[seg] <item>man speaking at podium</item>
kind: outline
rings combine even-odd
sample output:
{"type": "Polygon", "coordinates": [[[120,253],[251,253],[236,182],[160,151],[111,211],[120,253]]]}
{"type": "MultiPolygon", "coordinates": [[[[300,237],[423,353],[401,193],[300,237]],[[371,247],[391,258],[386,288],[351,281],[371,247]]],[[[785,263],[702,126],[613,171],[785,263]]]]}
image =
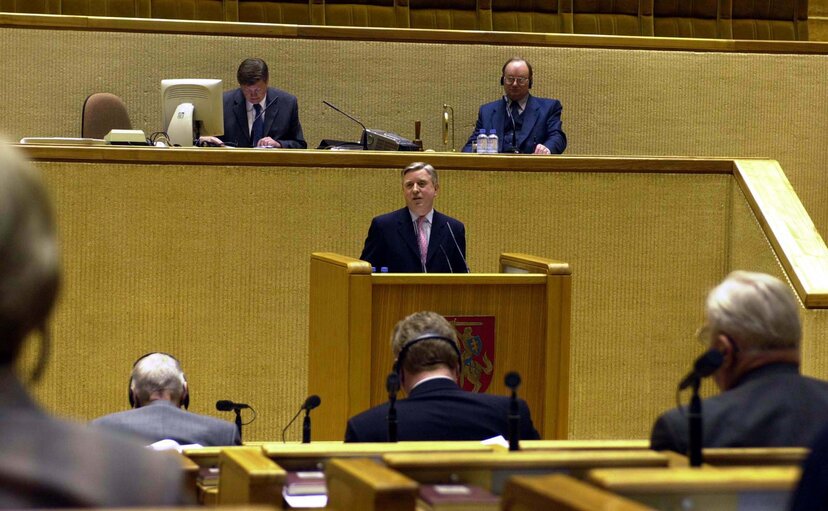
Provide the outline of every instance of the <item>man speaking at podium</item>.
{"type": "Polygon", "coordinates": [[[464,223],[434,210],[433,203],[439,192],[438,174],[432,165],[416,161],[402,171],[402,186],[406,207],[390,213],[376,217],[372,221],[360,259],[367,261],[379,272],[384,266],[389,272],[412,273],[468,273],[464,223]]]}
{"type": "Polygon", "coordinates": [[[558,100],[532,96],[529,92],[533,84],[533,70],[531,64],[519,57],[513,57],[503,65],[500,82],[504,90],[504,97],[480,107],[474,131],[463,148],[463,152],[471,152],[473,143],[480,129],[495,130],[499,138],[499,144],[497,152],[545,155],[563,153],[567,144],[566,136],[562,129],[561,120],[562,105],[558,100]]]}

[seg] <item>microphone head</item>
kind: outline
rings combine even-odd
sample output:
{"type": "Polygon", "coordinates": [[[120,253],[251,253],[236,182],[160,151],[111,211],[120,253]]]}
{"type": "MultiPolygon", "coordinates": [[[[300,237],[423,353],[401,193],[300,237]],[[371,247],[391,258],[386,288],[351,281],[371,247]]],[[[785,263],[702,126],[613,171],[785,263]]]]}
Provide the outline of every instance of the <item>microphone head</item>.
{"type": "Polygon", "coordinates": [[[309,411],[317,407],[321,404],[321,398],[317,395],[310,395],[306,400],[303,405],[303,409],[309,411]]]}
{"type": "Polygon", "coordinates": [[[700,378],[704,378],[709,376],[712,374],[723,364],[724,358],[721,352],[712,348],[706,352],[697,359],[694,364],[694,373],[700,378]]]}
{"type": "Polygon", "coordinates": [[[518,372],[513,371],[506,374],[504,381],[505,385],[513,391],[517,389],[521,382],[521,378],[518,372]]]}
{"type": "Polygon", "coordinates": [[[219,411],[232,411],[233,409],[234,404],[232,401],[228,400],[218,400],[216,403],[216,409],[219,411]]]}

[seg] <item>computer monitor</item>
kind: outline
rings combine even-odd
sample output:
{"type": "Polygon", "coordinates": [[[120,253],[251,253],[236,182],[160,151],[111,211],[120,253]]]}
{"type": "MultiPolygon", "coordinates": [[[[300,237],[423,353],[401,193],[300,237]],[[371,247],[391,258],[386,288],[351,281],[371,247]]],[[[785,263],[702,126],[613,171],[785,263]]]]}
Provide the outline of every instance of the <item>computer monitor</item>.
{"type": "Polygon", "coordinates": [[[223,116],[223,100],[222,79],[164,79],[161,84],[164,124],[167,128],[167,133],[172,144],[186,147],[193,146],[194,141],[200,136],[219,136],[223,134],[224,121],[223,116]]]}

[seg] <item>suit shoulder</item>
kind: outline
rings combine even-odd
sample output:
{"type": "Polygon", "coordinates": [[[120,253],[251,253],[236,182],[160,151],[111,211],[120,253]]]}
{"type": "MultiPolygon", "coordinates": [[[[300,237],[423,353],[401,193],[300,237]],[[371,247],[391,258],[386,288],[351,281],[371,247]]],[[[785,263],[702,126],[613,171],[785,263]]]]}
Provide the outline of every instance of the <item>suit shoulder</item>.
{"type": "Polygon", "coordinates": [[[296,102],[298,101],[296,96],[284,90],[273,87],[268,87],[268,94],[279,98],[288,100],[292,102],[296,102]]]}
{"type": "Polygon", "coordinates": [[[385,224],[407,219],[405,215],[408,211],[407,208],[402,208],[397,210],[377,216],[373,218],[373,222],[380,224],[385,224]]]}

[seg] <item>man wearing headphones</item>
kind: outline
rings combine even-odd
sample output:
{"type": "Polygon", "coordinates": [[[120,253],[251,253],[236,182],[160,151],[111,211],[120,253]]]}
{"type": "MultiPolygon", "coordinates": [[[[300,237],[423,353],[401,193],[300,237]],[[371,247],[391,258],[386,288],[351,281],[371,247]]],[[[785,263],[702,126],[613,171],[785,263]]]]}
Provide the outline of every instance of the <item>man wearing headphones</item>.
{"type": "Polygon", "coordinates": [[[151,443],[166,439],[172,439],[182,445],[197,444],[204,446],[241,445],[240,435],[235,425],[223,420],[186,411],[189,405],[189,397],[187,381],[179,362],[171,355],[164,353],[150,353],[141,357],[134,363],[129,385],[129,403],[133,409],[127,411],[119,412],[95,419],[90,424],[96,427],[129,434],[142,438],[146,442],[151,443]]]}
{"type": "Polygon", "coordinates": [[[45,367],[49,346],[47,322],[57,297],[61,273],[59,262],[57,237],[50,202],[37,173],[22,158],[12,146],[0,143],[0,418],[0,508],[108,507],[162,507],[182,505],[187,501],[182,493],[182,474],[179,461],[165,454],[149,452],[139,444],[102,432],[94,433],[84,426],[59,420],[45,413],[32,399],[16,375],[14,368],[24,341],[32,333],[37,333],[42,343],[39,360],[29,382],[36,381],[45,367]]]}
{"type": "MultiPolygon", "coordinates": [[[[407,397],[396,404],[399,441],[482,440],[500,435],[508,436],[509,397],[468,392],[458,386],[460,370],[460,352],[456,330],[439,314],[427,311],[414,313],[397,323],[392,334],[391,346],[395,359],[394,370],[407,397]]],[[[387,419],[389,404],[385,403],[352,417],[348,422],[345,437],[345,442],[385,442],[389,440],[387,419]]],[[[523,400],[519,400],[520,414],[520,435],[522,439],[538,439],[539,435],[533,425],[528,407],[523,400]]]]}
{"type": "Polygon", "coordinates": [[[562,129],[561,118],[562,106],[558,100],[532,96],[529,92],[533,84],[533,68],[524,58],[512,57],[503,65],[500,83],[504,89],[504,97],[480,107],[475,129],[462,150],[464,152],[471,152],[472,146],[480,129],[495,130],[498,136],[499,147],[497,153],[517,153],[547,155],[564,153],[567,143],[566,135],[562,129]]]}

